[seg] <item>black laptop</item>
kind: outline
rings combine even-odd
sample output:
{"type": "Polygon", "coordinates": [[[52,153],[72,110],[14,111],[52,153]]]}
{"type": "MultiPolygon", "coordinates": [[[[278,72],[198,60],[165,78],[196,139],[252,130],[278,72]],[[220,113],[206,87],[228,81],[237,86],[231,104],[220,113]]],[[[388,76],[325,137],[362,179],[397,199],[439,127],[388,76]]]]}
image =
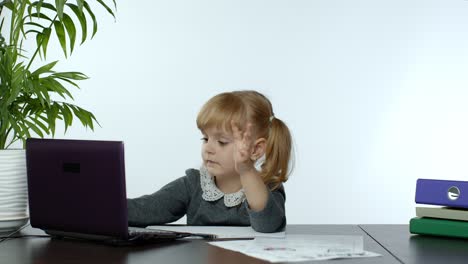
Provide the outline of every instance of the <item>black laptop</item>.
{"type": "Polygon", "coordinates": [[[30,217],[31,226],[40,229],[53,236],[93,240],[119,245],[124,245],[136,243],[158,242],[187,237],[189,233],[176,232],[128,227],[124,153],[124,144],[120,141],[61,140],[57,139],[39,139],[29,138],[26,143],[26,156],[30,217]]]}

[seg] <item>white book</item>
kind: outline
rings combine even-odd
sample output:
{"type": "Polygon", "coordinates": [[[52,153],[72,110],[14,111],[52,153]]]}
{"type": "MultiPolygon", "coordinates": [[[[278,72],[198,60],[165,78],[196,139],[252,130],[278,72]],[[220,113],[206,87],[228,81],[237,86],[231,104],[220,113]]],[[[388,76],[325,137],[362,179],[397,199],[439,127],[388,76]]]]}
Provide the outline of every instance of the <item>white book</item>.
{"type": "Polygon", "coordinates": [[[160,225],[158,226],[149,226],[146,228],[151,229],[162,230],[182,232],[186,232],[194,234],[200,234],[200,237],[207,238],[214,240],[226,240],[249,239],[253,239],[258,237],[279,238],[285,238],[285,232],[267,233],[262,233],[254,231],[250,226],[241,227],[237,226],[202,226],[170,225],[160,225]]]}
{"type": "Polygon", "coordinates": [[[426,217],[435,218],[446,219],[455,220],[468,221],[468,210],[463,208],[443,207],[416,207],[416,216],[421,217],[426,217]]]}

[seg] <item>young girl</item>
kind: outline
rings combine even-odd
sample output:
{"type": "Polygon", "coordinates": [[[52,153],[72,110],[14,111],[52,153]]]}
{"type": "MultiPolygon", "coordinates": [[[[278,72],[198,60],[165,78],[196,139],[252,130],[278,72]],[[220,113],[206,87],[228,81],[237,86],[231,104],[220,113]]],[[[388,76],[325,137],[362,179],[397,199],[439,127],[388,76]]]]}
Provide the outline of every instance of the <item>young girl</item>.
{"type": "Polygon", "coordinates": [[[289,130],[285,124],[274,115],[271,103],[264,95],[255,91],[236,91],[219,94],[213,97],[203,106],[197,117],[197,125],[203,135],[201,156],[203,161],[200,170],[190,169],[186,171],[186,175],[168,184],[155,193],[128,200],[128,217],[130,226],[143,226],[164,224],[175,221],[187,214],[187,225],[231,225],[246,226],[251,225],[253,229],[259,232],[274,232],[282,230],[286,226],[285,207],[285,193],[282,184],[288,177],[292,142],[289,130]]]}

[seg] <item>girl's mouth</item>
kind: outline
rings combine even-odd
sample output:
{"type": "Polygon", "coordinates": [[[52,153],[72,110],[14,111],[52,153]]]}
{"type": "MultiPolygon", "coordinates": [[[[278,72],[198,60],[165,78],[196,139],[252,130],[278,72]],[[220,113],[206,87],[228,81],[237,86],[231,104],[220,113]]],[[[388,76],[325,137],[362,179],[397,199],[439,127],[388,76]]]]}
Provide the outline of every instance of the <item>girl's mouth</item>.
{"type": "Polygon", "coordinates": [[[218,163],[210,160],[207,160],[206,163],[209,167],[209,165],[214,165],[218,163]]]}

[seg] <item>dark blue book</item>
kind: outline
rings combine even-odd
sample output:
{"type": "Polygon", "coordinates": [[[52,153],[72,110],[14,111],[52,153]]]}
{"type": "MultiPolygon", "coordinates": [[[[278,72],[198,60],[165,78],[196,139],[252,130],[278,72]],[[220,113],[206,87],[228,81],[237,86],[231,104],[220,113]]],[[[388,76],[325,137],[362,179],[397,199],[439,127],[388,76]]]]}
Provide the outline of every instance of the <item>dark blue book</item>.
{"type": "Polygon", "coordinates": [[[415,202],[419,204],[426,204],[439,205],[451,207],[468,208],[468,182],[464,181],[436,180],[430,179],[417,179],[415,202]]]}

